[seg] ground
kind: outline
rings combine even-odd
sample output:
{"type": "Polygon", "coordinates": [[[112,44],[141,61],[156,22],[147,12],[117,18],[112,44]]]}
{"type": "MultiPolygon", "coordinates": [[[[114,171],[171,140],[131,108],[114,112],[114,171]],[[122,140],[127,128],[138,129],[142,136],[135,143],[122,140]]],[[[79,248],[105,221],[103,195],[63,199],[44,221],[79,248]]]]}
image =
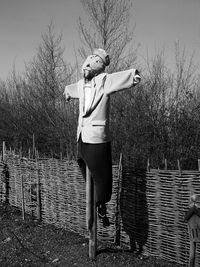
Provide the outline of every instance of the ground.
{"type": "Polygon", "coordinates": [[[27,215],[24,221],[22,218],[21,210],[0,203],[0,267],[9,266],[39,266],[37,267],[47,266],[72,267],[70,266],[85,267],[110,267],[114,266],[119,267],[127,267],[131,266],[140,267],[174,267],[179,265],[172,263],[168,263],[155,258],[138,256],[129,251],[123,251],[113,247],[103,247],[98,243],[98,253],[95,261],[90,260],[88,256],[88,240],[85,238],[75,233],[72,233],[63,229],[59,229],[51,225],[48,225],[35,221],[31,216],[27,215]]]}

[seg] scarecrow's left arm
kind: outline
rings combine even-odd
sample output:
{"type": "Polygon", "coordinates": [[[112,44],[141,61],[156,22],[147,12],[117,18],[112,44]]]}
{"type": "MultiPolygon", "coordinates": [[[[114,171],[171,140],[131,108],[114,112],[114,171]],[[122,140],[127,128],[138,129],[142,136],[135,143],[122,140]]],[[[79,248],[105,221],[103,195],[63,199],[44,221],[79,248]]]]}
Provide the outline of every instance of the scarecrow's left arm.
{"type": "Polygon", "coordinates": [[[134,69],[129,69],[131,70],[127,70],[119,72],[118,72],[111,74],[107,74],[104,86],[105,90],[105,91],[107,94],[111,94],[122,90],[130,88],[136,85],[140,82],[141,78],[139,74],[138,70],[134,69]]]}

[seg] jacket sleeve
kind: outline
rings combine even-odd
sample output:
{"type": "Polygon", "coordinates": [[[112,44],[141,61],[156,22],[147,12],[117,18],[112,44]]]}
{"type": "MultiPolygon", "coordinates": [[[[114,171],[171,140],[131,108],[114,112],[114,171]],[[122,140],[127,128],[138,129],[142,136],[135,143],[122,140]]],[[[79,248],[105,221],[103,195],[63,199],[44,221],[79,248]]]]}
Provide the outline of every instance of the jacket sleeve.
{"type": "Polygon", "coordinates": [[[129,69],[131,70],[127,70],[119,72],[118,72],[111,74],[107,74],[106,80],[104,86],[105,92],[106,94],[110,94],[126,89],[128,89],[136,85],[140,82],[141,78],[139,74],[138,70],[134,69],[129,69]]]}
{"type": "Polygon", "coordinates": [[[72,98],[79,98],[78,91],[78,85],[77,83],[73,83],[75,84],[67,85],[65,88],[64,93],[63,93],[67,101],[68,99],[68,101],[72,98]]]}

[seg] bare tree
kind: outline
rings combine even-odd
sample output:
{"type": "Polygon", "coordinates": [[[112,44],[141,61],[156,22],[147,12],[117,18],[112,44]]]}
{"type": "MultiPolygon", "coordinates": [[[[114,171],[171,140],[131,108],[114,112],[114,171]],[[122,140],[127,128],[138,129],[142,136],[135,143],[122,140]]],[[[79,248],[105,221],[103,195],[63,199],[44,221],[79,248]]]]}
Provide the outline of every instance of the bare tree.
{"type": "Polygon", "coordinates": [[[75,127],[73,118],[76,117],[76,109],[74,109],[72,105],[66,105],[63,95],[63,89],[65,85],[71,82],[71,78],[73,74],[73,68],[65,63],[63,56],[64,49],[61,47],[62,35],[56,35],[54,29],[53,23],[50,23],[45,34],[42,34],[42,42],[38,48],[36,57],[28,65],[26,69],[26,81],[23,85],[25,94],[24,103],[24,107],[31,112],[33,118],[36,123],[35,129],[38,129],[38,138],[42,140],[40,141],[51,149],[55,148],[63,150],[63,144],[70,144],[72,139],[71,136],[74,136],[75,127]]]}
{"type": "Polygon", "coordinates": [[[82,45],[79,50],[80,54],[84,59],[94,48],[98,48],[100,47],[106,50],[109,54],[111,58],[111,63],[108,71],[115,71],[123,69],[128,68],[135,62],[136,58],[136,51],[135,44],[133,38],[134,27],[135,26],[131,27],[130,22],[132,8],[132,4],[130,0],[81,0],[82,5],[86,12],[89,22],[89,26],[79,17],[79,32],[82,45]]]}
{"type": "Polygon", "coordinates": [[[56,104],[56,101],[61,93],[63,92],[63,86],[67,81],[70,77],[70,70],[66,65],[63,59],[63,54],[64,50],[61,46],[62,34],[57,36],[54,31],[54,27],[52,23],[47,27],[47,32],[44,34],[42,34],[42,41],[40,45],[37,50],[37,54],[33,60],[28,65],[26,69],[26,74],[28,83],[32,88],[31,93],[36,96],[41,103],[45,107],[50,104],[54,108],[56,104]]]}

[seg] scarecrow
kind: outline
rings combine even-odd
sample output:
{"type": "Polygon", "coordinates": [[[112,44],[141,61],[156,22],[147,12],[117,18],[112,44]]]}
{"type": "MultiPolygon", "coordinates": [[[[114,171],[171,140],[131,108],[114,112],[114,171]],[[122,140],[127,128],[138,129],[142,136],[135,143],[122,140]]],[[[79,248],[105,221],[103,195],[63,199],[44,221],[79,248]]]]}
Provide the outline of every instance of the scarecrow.
{"type": "Polygon", "coordinates": [[[100,48],[93,51],[92,55],[89,55],[83,64],[82,69],[83,78],[74,84],[68,85],[65,88],[64,95],[68,101],[72,98],[79,98],[79,114],[77,134],[78,150],[77,160],[84,178],[86,180],[86,165],[87,165],[91,173],[94,184],[96,203],[99,218],[102,219],[104,227],[109,226],[109,220],[106,213],[106,203],[110,201],[112,193],[112,168],[111,147],[111,143],[109,131],[109,109],[110,95],[116,92],[133,87],[140,82],[139,72],[135,69],[131,69],[119,72],[108,74],[105,72],[105,68],[110,64],[110,59],[105,50],[100,48]]]}

